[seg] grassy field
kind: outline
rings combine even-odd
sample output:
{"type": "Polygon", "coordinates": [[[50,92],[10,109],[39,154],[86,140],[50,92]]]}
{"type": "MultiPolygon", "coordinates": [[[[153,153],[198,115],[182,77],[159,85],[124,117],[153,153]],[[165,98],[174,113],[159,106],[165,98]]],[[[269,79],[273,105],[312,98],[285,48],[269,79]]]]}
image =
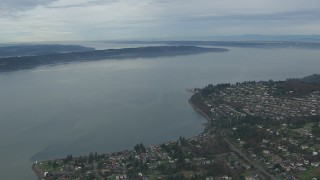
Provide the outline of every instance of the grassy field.
{"type": "Polygon", "coordinates": [[[43,163],[42,161],[40,165],[40,163],[38,164],[39,168],[40,168],[45,172],[47,171],[54,172],[60,169],[62,167],[58,167],[58,166],[54,168],[53,164],[49,163],[49,161],[44,161],[43,163]]]}
{"type": "Polygon", "coordinates": [[[302,180],[309,180],[315,177],[320,177],[320,167],[312,167],[307,170],[303,172],[299,173],[298,178],[302,180]]]}

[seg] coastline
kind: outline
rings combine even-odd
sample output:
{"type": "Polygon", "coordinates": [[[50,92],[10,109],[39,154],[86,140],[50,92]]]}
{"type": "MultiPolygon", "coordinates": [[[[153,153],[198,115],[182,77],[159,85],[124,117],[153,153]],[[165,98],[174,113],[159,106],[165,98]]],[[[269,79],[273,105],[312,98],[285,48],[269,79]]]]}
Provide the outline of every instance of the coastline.
{"type": "MultiPolygon", "coordinates": [[[[229,177],[236,179],[243,177],[249,177],[265,179],[273,179],[303,177],[304,174],[300,171],[305,171],[314,165],[305,162],[305,170],[301,169],[292,169],[290,176],[283,173],[285,169],[278,171],[273,171],[277,165],[285,166],[289,160],[294,163],[300,163],[302,159],[291,159],[295,157],[282,154],[274,161],[274,154],[278,153],[278,145],[283,143],[281,138],[289,134],[293,134],[293,138],[300,138],[296,143],[313,143],[314,139],[310,139],[309,135],[302,134],[295,136],[296,128],[287,128],[279,127],[277,118],[269,119],[263,118],[265,114],[257,116],[247,116],[251,111],[240,108],[246,104],[228,104],[230,99],[239,97],[239,90],[243,96],[242,101],[247,100],[247,97],[253,96],[252,103],[247,105],[254,108],[257,102],[266,97],[258,95],[264,92],[269,92],[270,89],[275,89],[266,98],[275,99],[289,99],[293,96],[272,96],[278,92],[276,88],[284,84],[286,85],[292,83],[295,87],[299,87],[306,82],[286,81],[280,81],[275,84],[269,81],[268,85],[265,81],[257,82],[246,82],[239,84],[233,86],[229,84],[221,84],[222,88],[226,85],[226,93],[220,89],[218,94],[216,89],[212,88],[213,93],[210,94],[210,85],[202,97],[202,91],[187,89],[188,92],[194,92],[189,99],[185,98],[197,113],[201,113],[202,117],[197,116],[192,116],[195,121],[200,121],[204,129],[201,129],[194,137],[184,138],[180,136],[180,140],[175,140],[165,143],[147,147],[147,150],[142,143],[136,145],[133,150],[120,151],[110,154],[98,156],[92,153],[80,161],[85,162],[84,166],[91,167],[79,174],[75,173],[74,178],[76,175],[91,174],[100,178],[103,176],[110,178],[120,177],[119,172],[131,178],[143,177],[154,179],[154,174],[159,175],[157,179],[169,177],[176,179],[182,177],[182,179],[187,171],[187,176],[193,178],[196,171],[200,172],[200,176],[203,178],[215,173],[216,171],[229,177]],[[262,148],[273,143],[277,144],[270,149],[271,153],[265,153],[263,149],[256,149],[258,143],[262,148]],[[270,134],[276,134],[273,132],[282,133],[278,138],[269,138],[270,134]],[[109,164],[111,166],[104,166],[104,170],[99,172],[101,166],[97,167],[99,163],[109,164]],[[113,165],[118,163],[124,165],[114,170],[113,165]],[[261,142],[265,135],[271,143],[261,142]],[[256,139],[251,139],[256,134],[262,134],[256,139]],[[207,118],[207,123],[202,121],[201,117],[207,118]],[[167,165],[171,166],[168,169],[162,168],[167,165]],[[274,128],[271,133],[267,128],[274,128]],[[232,172],[236,167],[239,171],[232,172]],[[235,161],[238,165],[230,164],[235,161]],[[225,101],[222,96],[227,96],[225,101]],[[147,166],[143,170],[141,166],[147,166]],[[149,163],[146,159],[150,157],[149,163]],[[95,174],[91,173],[93,168],[95,174]],[[139,175],[143,171],[144,175],[139,175]],[[261,152],[266,155],[260,155],[261,152]],[[105,172],[111,172],[106,175],[105,172]],[[244,94],[247,91],[251,92],[244,94]],[[255,152],[251,151],[252,148],[255,152]],[[272,84],[272,86],[266,86],[272,84]]],[[[319,89],[316,91],[312,88],[310,95],[302,99],[296,97],[297,101],[289,102],[293,109],[310,105],[308,102],[314,102],[315,107],[320,96],[319,89]]],[[[61,159],[62,165],[52,170],[60,169],[61,173],[57,173],[53,176],[59,179],[73,173],[79,169],[74,167],[79,165],[74,161],[70,163],[69,156],[66,162],[61,159]],[[64,170],[64,165],[68,165],[68,170],[64,170]]],[[[52,174],[46,163],[36,163],[31,167],[37,175],[38,179],[47,178],[45,172],[52,174]]],[[[315,128],[317,124],[310,118],[302,127],[299,121],[292,124],[300,129],[310,128],[310,122],[315,128]]],[[[294,149],[293,153],[306,157],[306,160],[313,158],[311,154],[307,155],[308,151],[295,151],[294,149]]],[[[302,90],[296,92],[305,93],[306,88],[303,87],[302,90]]],[[[290,93],[291,87],[284,86],[289,89],[285,92],[290,93]]],[[[289,149],[292,146],[288,145],[283,148],[289,149]]],[[[271,104],[278,109],[277,103],[271,104]]],[[[310,112],[306,116],[314,117],[310,112]]],[[[309,84],[305,86],[308,87],[315,84],[309,84]]],[[[290,113],[289,117],[293,117],[290,113]]],[[[282,119],[286,120],[286,116],[282,119]]]]}
{"type": "MultiPolygon", "coordinates": [[[[274,176],[265,170],[259,165],[258,165],[249,159],[233,144],[228,139],[224,137],[223,139],[228,145],[231,150],[240,156],[247,162],[253,166],[257,169],[264,175],[270,178],[271,179],[276,179],[274,176]]],[[[192,102],[191,97],[188,101],[191,106],[199,113],[204,117],[206,118],[208,122],[206,123],[205,124],[205,128],[203,132],[206,132],[211,126],[211,118],[202,110],[198,107],[192,102]]],[[[222,136],[222,133],[221,134],[222,136]]]]}
{"type": "Polygon", "coordinates": [[[32,169],[34,173],[35,173],[38,178],[38,180],[39,180],[43,179],[44,175],[43,177],[44,173],[39,167],[36,163],[32,165],[32,169]]]}
{"type": "Polygon", "coordinates": [[[208,130],[211,126],[211,118],[202,110],[198,107],[192,102],[191,97],[188,101],[188,102],[194,109],[195,110],[204,117],[207,121],[208,122],[204,123],[205,129],[202,131],[204,132],[208,130]]]}
{"type": "MultiPolygon", "coordinates": [[[[204,130],[199,134],[195,136],[197,136],[201,135],[201,134],[206,132],[211,126],[211,118],[202,110],[196,105],[192,102],[191,97],[189,100],[188,98],[188,102],[193,108],[193,109],[197,111],[197,113],[201,114],[201,115],[208,121],[203,124],[205,126],[204,130]]],[[[32,169],[34,173],[35,173],[38,178],[38,180],[42,180],[44,177],[44,173],[38,165],[39,164],[35,163],[32,165],[32,169]]]]}

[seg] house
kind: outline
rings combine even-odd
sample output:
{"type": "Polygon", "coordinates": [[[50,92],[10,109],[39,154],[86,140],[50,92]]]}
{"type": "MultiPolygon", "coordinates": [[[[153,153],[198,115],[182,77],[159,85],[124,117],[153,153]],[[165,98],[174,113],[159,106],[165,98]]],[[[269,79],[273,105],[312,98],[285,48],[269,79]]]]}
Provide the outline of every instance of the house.
{"type": "Polygon", "coordinates": [[[318,162],[311,162],[311,166],[318,167],[320,163],[318,162]]]}

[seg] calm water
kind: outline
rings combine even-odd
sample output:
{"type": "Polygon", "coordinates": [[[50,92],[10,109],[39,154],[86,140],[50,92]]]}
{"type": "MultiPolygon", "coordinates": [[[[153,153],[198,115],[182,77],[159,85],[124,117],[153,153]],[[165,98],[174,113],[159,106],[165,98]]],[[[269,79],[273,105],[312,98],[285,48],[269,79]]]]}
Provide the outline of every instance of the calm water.
{"type": "Polygon", "coordinates": [[[78,63],[49,67],[41,67],[36,69],[19,71],[0,75],[0,179],[36,179],[30,167],[34,161],[59,157],[64,157],[68,154],[79,155],[88,154],[92,152],[111,152],[119,150],[130,149],[137,143],[142,142],[149,145],[177,139],[179,136],[190,137],[195,136],[203,130],[204,119],[191,108],[187,101],[191,94],[185,91],[185,88],[202,87],[210,83],[234,82],[248,80],[281,80],[291,77],[300,77],[320,72],[320,52],[313,50],[289,49],[243,49],[233,48],[227,53],[215,53],[169,58],[143,59],[78,63]]]}

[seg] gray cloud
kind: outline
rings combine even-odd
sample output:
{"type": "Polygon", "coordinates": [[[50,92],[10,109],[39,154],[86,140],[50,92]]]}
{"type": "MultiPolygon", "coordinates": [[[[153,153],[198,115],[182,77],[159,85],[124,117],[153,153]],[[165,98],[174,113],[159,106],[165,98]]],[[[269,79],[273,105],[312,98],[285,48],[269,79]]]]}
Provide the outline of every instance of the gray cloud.
{"type": "Polygon", "coordinates": [[[190,16],[180,17],[176,19],[182,21],[203,21],[218,20],[222,21],[223,20],[235,20],[252,21],[256,20],[265,21],[270,21],[277,20],[275,21],[284,20],[295,20],[295,21],[299,20],[304,21],[308,21],[317,20],[320,16],[320,11],[295,11],[293,12],[278,13],[270,14],[266,13],[258,14],[247,14],[227,15],[210,15],[190,16]]]}
{"type": "Polygon", "coordinates": [[[246,34],[250,33],[255,34],[317,34],[320,30],[320,0],[241,0],[128,0],[0,0],[0,41],[24,41],[37,39],[42,41],[49,40],[76,40],[80,39],[85,40],[149,38],[158,37],[169,37],[173,39],[180,36],[187,37],[201,35],[201,36],[224,35],[246,34]],[[6,16],[15,15],[14,19],[6,16]]]}
{"type": "Polygon", "coordinates": [[[5,7],[11,9],[21,9],[32,8],[39,5],[45,5],[55,1],[57,0],[2,0],[0,4],[1,4],[2,7],[5,7]]]}
{"type": "Polygon", "coordinates": [[[47,5],[53,2],[58,1],[56,0],[1,0],[0,5],[0,15],[14,15],[18,12],[32,9],[40,5],[47,5]]]}
{"type": "Polygon", "coordinates": [[[118,2],[118,0],[88,0],[88,1],[80,3],[71,4],[67,5],[56,5],[48,6],[48,8],[53,9],[61,9],[70,8],[85,7],[89,7],[93,5],[109,5],[113,3],[118,2]]]}

